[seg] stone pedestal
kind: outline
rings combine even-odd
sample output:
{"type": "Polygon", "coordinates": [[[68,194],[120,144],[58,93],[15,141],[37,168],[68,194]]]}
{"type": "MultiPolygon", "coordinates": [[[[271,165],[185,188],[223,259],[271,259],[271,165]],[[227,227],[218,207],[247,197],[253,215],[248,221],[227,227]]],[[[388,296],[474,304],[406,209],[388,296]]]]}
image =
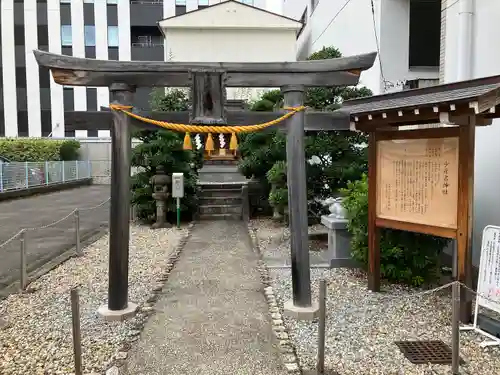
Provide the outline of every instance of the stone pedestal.
{"type": "Polygon", "coordinates": [[[127,307],[121,310],[110,310],[107,305],[103,305],[98,308],[98,314],[106,321],[122,321],[132,317],[137,313],[138,305],[131,302],[127,302],[127,307]]]}
{"type": "Polygon", "coordinates": [[[321,218],[321,223],[328,228],[328,256],[330,260],[330,268],[358,268],[358,264],[352,259],[350,252],[350,246],[351,236],[347,229],[348,220],[346,219],[339,218],[323,215],[321,218]]]}
{"type": "Polygon", "coordinates": [[[319,305],[317,301],[313,301],[311,307],[302,307],[294,305],[293,300],[290,300],[284,303],[284,315],[291,317],[297,320],[313,320],[318,317],[319,313],[319,305]]]}

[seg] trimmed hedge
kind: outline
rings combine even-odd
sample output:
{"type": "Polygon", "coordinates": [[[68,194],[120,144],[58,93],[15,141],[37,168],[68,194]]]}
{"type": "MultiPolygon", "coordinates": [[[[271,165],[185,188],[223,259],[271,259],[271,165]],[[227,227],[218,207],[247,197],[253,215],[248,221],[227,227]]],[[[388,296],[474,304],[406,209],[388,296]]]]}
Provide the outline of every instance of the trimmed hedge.
{"type": "Polygon", "coordinates": [[[12,161],[19,162],[31,162],[42,161],[73,160],[77,160],[79,155],[80,143],[74,140],[59,140],[41,139],[19,138],[7,138],[5,139],[0,139],[0,155],[12,161]]]}

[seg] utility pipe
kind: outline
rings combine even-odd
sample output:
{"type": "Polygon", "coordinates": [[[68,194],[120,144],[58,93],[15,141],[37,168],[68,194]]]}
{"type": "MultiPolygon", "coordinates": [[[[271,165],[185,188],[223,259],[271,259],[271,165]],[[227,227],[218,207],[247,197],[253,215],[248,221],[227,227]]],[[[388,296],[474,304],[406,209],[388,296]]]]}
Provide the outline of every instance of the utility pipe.
{"type": "Polygon", "coordinates": [[[474,0],[459,0],[459,6],[458,43],[458,53],[457,60],[458,64],[457,75],[457,81],[472,79],[473,34],[474,0]]]}

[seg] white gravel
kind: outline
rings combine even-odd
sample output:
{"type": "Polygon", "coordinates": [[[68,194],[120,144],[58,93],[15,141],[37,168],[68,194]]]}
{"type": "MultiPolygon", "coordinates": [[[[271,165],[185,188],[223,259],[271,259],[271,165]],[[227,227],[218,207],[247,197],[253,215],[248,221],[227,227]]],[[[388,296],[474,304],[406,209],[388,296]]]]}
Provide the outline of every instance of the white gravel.
{"type": "MultiPolygon", "coordinates": [[[[106,322],[99,317],[96,312],[99,306],[106,303],[108,282],[108,235],[84,249],[84,256],[71,259],[29,285],[35,291],[29,294],[13,295],[0,302],[0,317],[3,322],[0,326],[0,375],[19,374],[73,374],[73,356],[71,322],[70,289],[80,285],[81,324],[84,374],[95,372],[103,373],[114,356],[120,357],[127,348],[127,342],[135,341],[138,330],[145,318],[140,312],[136,317],[125,322],[106,322]]],[[[152,230],[147,227],[132,225],[130,235],[129,300],[139,304],[144,303],[150,294],[153,287],[161,279],[169,254],[175,249],[186,230],[168,229],[152,230]]]]}
{"type": "MultiPolygon", "coordinates": [[[[367,374],[396,375],[451,374],[451,367],[447,365],[412,365],[402,354],[393,342],[399,340],[441,340],[451,345],[451,300],[449,290],[439,292],[423,297],[412,297],[418,290],[397,286],[383,285],[384,293],[372,293],[367,290],[366,276],[357,271],[311,269],[313,298],[317,299],[318,282],[323,276],[327,281],[328,289],[325,367],[342,375],[363,375],[367,374]]],[[[461,368],[462,374],[488,375],[500,373],[500,348],[494,347],[483,349],[478,346],[485,339],[473,333],[461,332],[461,356],[466,363],[461,368]]],[[[284,316],[285,324],[295,346],[301,367],[306,370],[314,368],[316,360],[318,322],[299,322],[284,316]]],[[[289,254],[288,231],[264,220],[251,223],[256,229],[264,259],[272,252],[273,256],[289,254]],[[282,246],[276,246],[280,240],[282,246]]],[[[281,310],[284,302],[292,298],[290,269],[270,269],[272,285],[281,310]]]]}

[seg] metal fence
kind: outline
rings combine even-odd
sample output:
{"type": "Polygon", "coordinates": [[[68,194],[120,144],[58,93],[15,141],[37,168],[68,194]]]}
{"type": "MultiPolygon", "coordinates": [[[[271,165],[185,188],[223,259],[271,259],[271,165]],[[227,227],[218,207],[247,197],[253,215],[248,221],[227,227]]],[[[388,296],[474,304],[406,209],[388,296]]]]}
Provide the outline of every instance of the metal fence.
{"type": "Polygon", "coordinates": [[[25,189],[38,186],[47,185],[72,181],[89,178],[91,177],[91,163],[88,161],[47,161],[43,162],[0,162],[0,192],[19,189],[25,189]]]}

